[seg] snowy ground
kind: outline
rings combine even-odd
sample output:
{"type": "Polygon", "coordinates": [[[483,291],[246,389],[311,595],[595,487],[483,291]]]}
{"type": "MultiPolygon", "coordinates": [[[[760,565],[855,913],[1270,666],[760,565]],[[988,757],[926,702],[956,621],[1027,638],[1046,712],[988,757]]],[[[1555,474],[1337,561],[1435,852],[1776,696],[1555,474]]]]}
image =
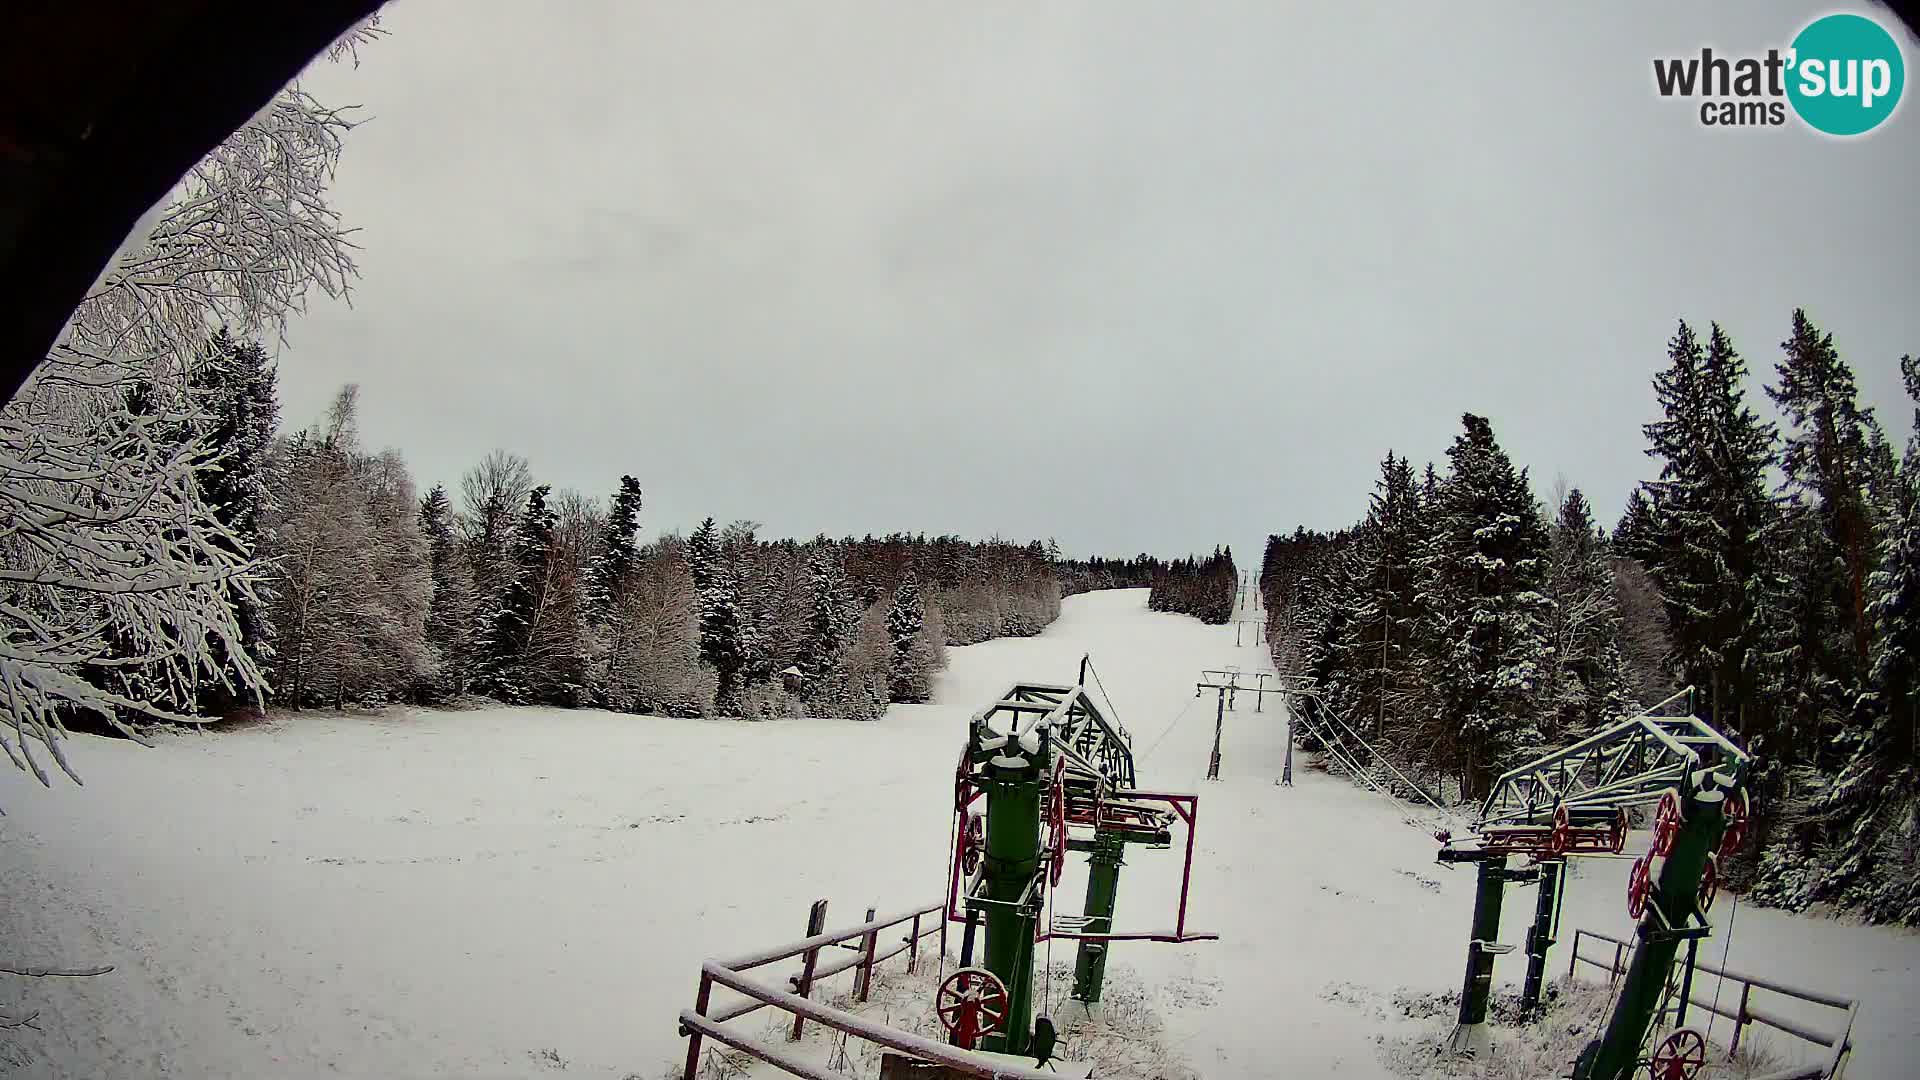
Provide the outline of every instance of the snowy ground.
{"type": "MultiPolygon", "coordinates": [[[[1434,842],[1378,798],[1296,763],[1294,788],[1275,787],[1284,745],[1282,716],[1244,700],[1226,719],[1223,782],[1204,781],[1214,701],[1192,694],[1197,671],[1229,662],[1257,671],[1261,649],[1233,646],[1233,631],[1145,610],[1142,590],[1073,597],[1045,636],[956,649],[934,705],[895,707],[883,721],[708,722],[520,709],[359,717],[299,716],[224,734],[166,738],[155,749],[82,738],[70,750],[89,786],[47,791],[9,770],[0,782],[0,961],[116,965],[106,977],[62,982],[0,978],[0,1007],[39,1009],[38,1030],[0,1034],[0,1073],[81,1077],[530,1076],[659,1077],[683,1049],[672,1018],[691,999],[700,960],[800,937],[808,901],[830,897],[830,926],[937,898],[942,889],[953,764],[966,717],[1014,680],[1071,681],[1081,654],[1089,652],[1140,752],[1143,784],[1201,792],[1200,847],[1189,926],[1220,931],[1221,943],[1124,945],[1118,956],[1151,991],[1175,1051],[1202,1076],[1394,1076],[1378,1045],[1445,1022],[1404,1016],[1395,995],[1453,991],[1460,978],[1472,890],[1468,872],[1434,865],[1434,842]]],[[[1734,919],[1731,966],[1865,998],[1850,1078],[1891,1080],[1920,1074],[1920,936],[1740,908],[1734,919]]],[[[1121,929],[1171,924],[1179,852],[1132,853],[1119,891],[1121,929]]],[[[1572,885],[1563,923],[1624,935],[1623,862],[1587,862],[1572,885]]],[[[1503,939],[1519,942],[1533,896],[1512,891],[1503,939]]],[[[1502,960],[1500,983],[1518,983],[1523,958],[1502,960]]],[[[1062,897],[1081,891],[1071,870],[1062,897]]]]}

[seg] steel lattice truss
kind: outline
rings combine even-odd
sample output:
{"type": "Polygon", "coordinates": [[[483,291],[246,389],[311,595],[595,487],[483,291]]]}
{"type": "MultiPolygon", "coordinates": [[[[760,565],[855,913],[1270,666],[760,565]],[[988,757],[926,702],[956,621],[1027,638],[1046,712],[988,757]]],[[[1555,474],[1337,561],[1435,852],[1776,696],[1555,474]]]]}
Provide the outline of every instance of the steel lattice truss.
{"type": "Polygon", "coordinates": [[[1508,825],[1545,824],[1562,805],[1570,810],[1619,808],[1655,800],[1666,791],[1680,786],[1683,775],[1706,766],[1747,764],[1747,753],[1698,718],[1641,715],[1622,721],[1590,737],[1501,775],[1481,808],[1480,827],[1508,825]]]}
{"type": "Polygon", "coordinates": [[[1135,765],[1129,741],[1110,723],[1084,687],[1018,682],[1000,700],[974,716],[974,726],[981,736],[981,746],[1004,737],[1010,745],[1023,745],[1023,740],[1037,740],[1042,732],[1066,760],[1067,777],[1103,784],[1106,793],[1135,787],[1135,765]],[[993,721],[1003,716],[1006,722],[997,726],[993,721]]]}

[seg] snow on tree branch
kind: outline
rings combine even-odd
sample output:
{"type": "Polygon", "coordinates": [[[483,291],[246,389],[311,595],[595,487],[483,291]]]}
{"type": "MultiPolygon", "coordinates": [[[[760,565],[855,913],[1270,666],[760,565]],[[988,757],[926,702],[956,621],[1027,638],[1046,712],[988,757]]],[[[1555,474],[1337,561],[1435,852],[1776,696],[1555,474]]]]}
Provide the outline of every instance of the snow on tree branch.
{"type": "MultiPolygon", "coordinates": [[[[210,444],[206,391],[192,380],[222,326],[247,335],[278,334],[314,291],[343,299],[356,272],[350,235],[324,197],[351,121],[292,85],[192,169],[76,308],[62,339],[0,417],[0,708],[0,749],[14,765],[51,784],[48,762],[78,781],[61,748],[65,716],[93,713],[125,732],[137,716],[191,722],[199,693],[215,686],[257,698],[266,681],[236,619],[235,603],[256,604],[254,583],[265,576],[245,541],[212,512],[203,489],[233,452],[210,444]]],[[[350,56],[381,32],[372,20],[341,38],[332,56],[350,56]]]]}

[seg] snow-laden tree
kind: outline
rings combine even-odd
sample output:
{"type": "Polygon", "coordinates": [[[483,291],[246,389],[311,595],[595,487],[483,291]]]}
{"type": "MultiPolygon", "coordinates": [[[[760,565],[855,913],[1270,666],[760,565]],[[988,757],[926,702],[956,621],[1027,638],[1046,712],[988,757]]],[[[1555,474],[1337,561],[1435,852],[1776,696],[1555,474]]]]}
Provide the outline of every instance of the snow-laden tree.
{"type": "Polygon", "coordinates": [[[1879,429],[1870,410],[1859,406],[1854,372],[1839,356],[1830,334],[1823,334],[1801,310],[1794,311],[1791,337],[1782,345],[1786,357],[1776,365],[1777,382],[1766,391],[1787,419],[1779,462],[1789,494],[1809,505],[1819,524],[1811,556],[1802,569],[1824,593],[1819,600],[1832,611],[1818,621],[1834,640],[1824,642],[1817,660],[1825,675],[1850,693],[1856,692],[1868,662],[1871,624],[1865,613],[1875,552],[1870,448],[1879,429]]]}
{"type": "Polygon", "coordinates": [[[1562,499],[1551,529],[1544,591],[1548,599],[1543,628],[1548,650],[1541,682],[1542,728],[1547,746],[1564,745],[1631,711],[1624,685],[1613,569],[1606,542],[1594,525],[1589,505],[1579,489],[1574,487],[1562,499]]]}
{"type": "Polygon", "coordinates": [[[717,678],[713,708],[721,715],[739,715],[740,676],[752,653],[751,629],[742,614],[735,570],[722,551],[714,521],[709,516],[689,539],[686,559],[696,588],[700,658],[715,670],[717,678]]]}
{"type": "Polygon", "coordinates": [[[1868,577],[1866,614],[1873,629],[1867,688],[1843,740],[1848,759],[1836,780],[1825,790],[1817,810],[1833,831],[1837,859],[1798,899],[1834,899],[1861,910],[1873,921],[1920,923],[1920,363],[1907,356],[1900,363],[1916,411],[1905,463],[1896,477],[1899,488],[1879,546],[1877,567],[1868,577]]]}
{"type": "Polygon", "coordinates": [[[1650,455],[1662,460],[1661,479],[1651,484],[1654,552],[1648,564],[1667,599],[1676,645],[1688,681],[1702,689],[1718,723],[1731,730],[1744,733],[1759,717],[1755,676],[1761,640],[1759,603],[1767,546],[1779,524],[1778,509],[1767,490],[1767,473],[1774,460],[1775,431],[1746,403],[1746,366],[1722,328],[1713,324],[1705,348],[1684,321],[1669,345],[1669,367],[1655,378],[1656,395],[1666,417],[1646,427],[1650,455]]]}
{"type": "Polygon", "coordinates": [[[296,708],[311,705],[380,704],[397,694],[418,690],[435,676],[436,658],[426,633],[433,588],[428,543],[421,530],[417,501],[405,464],[394,450],[372,455],[360,449],[354,423],[357,395],[350,385],[339,394],[324,424],[281,441],[273,454],[273,505],[263,520],[261,554],[270,560],[273,590],[270,611],[279,635],[274,662],[276,700],[296,708]]]}
{"type": "Polygon", "coordinates": [[[473,593],[469,566],[461,551],[454,510],[443,486],[435,485],[421,501],[419,513],[420,527],[428,545],[428,561],[432,590],[425,630],[428,645],[432,648],[440,674],[433,688],[434,696],[458,695],[464,692],[468,658],[472,645],[473,593]]]}
{"type": "Polygon", "coordinates": [[[1462,793],[1472,798],[1485,792],[1496,774],[1544,748],[1537,720],[1537,691],[1547,660],[1542,624],[1547,602],[1543,592],[1549,540],[1524,469],[1516,469],[1494,437],[1489,420],[1466,413],[1463,430],[1448,451],[1451,468],[1439,491],[1435,514],[1436,540],[1426,559],[1429,587],[1422,603],[1433,613],[1431,627],[1437,658],[1432,670],[1442,715],[1460,730],[1462,793]]]}
{"type": "MultiPolygon", "coordinates": [[[[278,332],[314,291],[340,297],[355,271],[347,232],[325,195],[350,122],[294,85],[285,90],[191,170],[167,199],[148,213],[76,309],[49,356],[0,414],[0,579],[0,701],[9,716],[0,746],[16,765],[49,782],[36,742],[71,776],[75,773],[60,749],[64,715],[88,712],[125,731],[136,715],[187,722],[197,717],[167,702],[189,703],[210,684],[231,695],[255,695],[266,681],[235,610],[255,601],[260,570],[245,539],[215,515],[203,491],[224,453],[207,441],[207,403],[192,387],[193,361],[223,324],[243,335],[278,332]],[[117,671],[143,670],[147,689],[138,696],[115,691],[117,671]]],[[[345,43],[349,48],[376,31],[362,26],[345,43]]]]}
{"type": "Polygon", "coordinates": [[[892,673],[891,700],[903,702],[925,701],[931,690],[931,673],[920,647],[926,626],[926,607],[917,577],[910,568],[903,573],[887,614],[887,627],[892,649],[892,673]]]}
{"type": "Polygon", "coordinates": [[[816,550],[808,565],[807,575],[810,610],[801,667],[807,678],[807,696],[809,705],[816,715],[833,716],[844,715],[848,694],[846,656],[862,608],[849,593],[849,583],[840,553],[829,543],[816,550]]]}

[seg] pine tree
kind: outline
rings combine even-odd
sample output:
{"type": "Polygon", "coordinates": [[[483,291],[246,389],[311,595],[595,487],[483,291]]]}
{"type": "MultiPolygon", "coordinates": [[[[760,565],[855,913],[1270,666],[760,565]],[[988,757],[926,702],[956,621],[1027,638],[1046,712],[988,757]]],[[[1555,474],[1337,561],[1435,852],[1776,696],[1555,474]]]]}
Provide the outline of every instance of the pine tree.
{"type": "Polygon", "coordinates": [[[1576,488],[1566,493],[1551,531],[1545,590],[1548,600],[1545,628],[1548,656],[1542,686],[1543,734],[1548,745],[1565,745],[1630,712],[1623,682],[1618,613],[1610,558],[1606,542],[1595,527],[1585,496],[1576,488]]]}
{"type": "MultiPolygon", "coordinates": [[[[201,396],[206,426],[200,435],[218,452],[219,470],[206,472],[200,479],[201,494],[215,518],[232,536],[213,541],[238,557],[250,557],[260,545],[261,516],[269,506],[268,461],[279,418],[276,372],[264,349],[256,342],[237,342],[226,327],[220,328],[192,374],[191,384],[201,396]]],[[[227,583],[227,596],[240,630],[240,644],[258,662],[270,659],[273,632],[265,600],[237,580],[227,583]]],[[[202,692],[201,710],[210,712],[233,702],[233,695],[216,689],[202,692]]],[[[209,643],[215,655],[223,655],[224,647],[217,639],[209,643]]],[[[221,661],[229,670],[234,666],[230,658],[221,661]]]]}
{"type": "Polygon", "coordinates": [[[637,479],[629,475],[622,475],[602,535],[602,547],[594,562],[592,605],[603,611],[613,598],[625,588],[634,571],[638,556],[636,544],[642,500],[642,493],[637,479]]]}
{"type": "Polygon", "coordinates": [[[1355,721],[1380,731],[1389,712],[1403,710],[1409,693],[1410,637],[1417,596],[1416,553],[1420,543],[1418,493],[1410,462],[1388,452],[1366,516],[1348,552],[1348,571],[1342,576],[1351,594],[1352,617],[1335,647],[1342,655],[1342,709],[1355,721]]]}
{"type": "Polygon", "coordinates": [[[1920,923],[1920,368],[1910,356],[1900,361],[1908,392],[1916,405],[1913,433],[1898,479],[1897,495],[1878,550],[1877,569],[1869,576],[1867,609],[1872,641],[1866,689],[1857,712],[1865,721],[1846,732],[1847,765],[1822,799],[1821,814],[1835,826],[1838,858],[1805,899],[1832,899],[1860,908],[1872,921],[1920,923]]]}
{"type": "Polygon", "coordinates": [[[739,715],[740,674],[750,657],[734,574],[723,558],[714,521],[709,516],[688,540],[688,563],[696,586],[700,652],[701,659],[715,670],[718,680],[713,708],[721,715],[739,715]]]}
{"type": "Polygon", "coordinates": [[[891,700],[898,702],[916,702],[925,700],[928,689],[927,682],[928,674],[919,662],[917,653],[926,618],[925,606],[917,578],[910,567],[902,575],[887,616],[887,630],[892,644],[892,669],[891,700]]]}
{"type": "Polygon", "coordinates": [[[467,663],[471,648],[473,594],[467,563],[461,552],[451,503],[443,486],[436,484],[420,502],[420,529],[426,537],[432,588],[425,635],[437,658],[441,675],[437,688],[440,694],[457,695],[465,691],[467,663]]]}
{"type": "Polygon", "coordinates": [[[810,610],[801,666],[807,677],[809,701],[817,714],[829,716],[843,715],[847,704],[846,652],[852,636],[859,609],[856,601],[849,593],[847,575],[839,552],[830,544],[823,544],[809,561],[807,574],[810,597],[810,610]]]}
{"type": "Polygon", "coordinates": [[[509,573],[497,607],[484,624],[478,644],[484,664],[476,685],[484,692],[510,703],[527,703],[535,698],[535,681],[526,660],[537,629],[547,592],[547,570],[552,548],[555,518],[547,503],[551,487],[539,484],[528,493],[526,509],[514,534],[509,573]]]}
{"type": "Polygon", "coordinates": [[[1868,659],[1867,578],[1873,566],[1874,541],[1868,496],[1871,468],[1868,451],[1875,425],[1870,410],[1859,407],[1853,371],[1837,355],[1831,335],[1819,333],[1802,310],[1794,311],[1791,337],[1782,344],[1787,356],[1776,367],[1779,382],[1766,390],[1788,420],[1780,461],[1788,490],[1812,504],[1818,516],[1822,544],[1805,570],[1818,575],[1834,615],[1821,621],[1845,635],[1836,655],[1822,658],[1827,675],[1851,690],[1857,689],[1868,659]]]}
{"type": "Polygon", "coordinates": [[[1433,674],[1443,714],[1461,733],[1463,794],[1472,797],[1485,793],[1497,773],[1542,749],[1542,737],[1535,719],[1534,698],[1546,658],[1541,630],[1547,537],[1524,470],[1517,470],[1497,443],[1487,419],[1466,413],[1463,432],[1448,451],[1451,470],[1440,492],[1438,545],[1428,557],[1429,594],[1441,660],[1433,674]]]}
{"type": "Polygon", "coordinates": [[[1704,690],[1718,726],[1737,732],[1759,729],[1754,666],[1759,658],[1761,578],[1767,543],[1777,524],[1777,509],[1767,493],[1766,475],[1773,458],[1774,431],[1747,406],[1744,397],[1745,364],[1717,324],[1704,351],[1684,321],[1669,346],[1669,368],[1655,377],[1655,389],[1666,419],[1646,426],[1650,455],[1663,459],[1661,479],[1652,484],[1652,528],[1647,563],[1667,600],[1679,659],[1688,681],[1704,690]]]}

